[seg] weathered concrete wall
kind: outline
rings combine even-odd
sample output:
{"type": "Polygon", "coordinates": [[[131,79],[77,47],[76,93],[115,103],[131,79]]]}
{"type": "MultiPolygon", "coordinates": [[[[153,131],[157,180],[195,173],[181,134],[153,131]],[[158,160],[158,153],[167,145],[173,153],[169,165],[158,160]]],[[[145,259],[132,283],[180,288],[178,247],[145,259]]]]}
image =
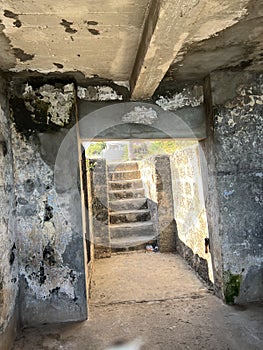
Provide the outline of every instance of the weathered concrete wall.
{"type": "Polygon", "coordinates": [[[85,264],[87,264],[86,279],[86,286],[87,296],[90,292],[91,282],[94,264],[94,244],[93,235],[92,216],[89,215],[91,211],[89,206],[91,201],[90,195],[91,191],[91,183],[90,179],[88,161],[85,154],[85,149],[83,145],[81,145],[82,172],[82,179],[81,183],[82,187],[82,218],[84,234],[84,256],[85,264]]]}
{"type": "Polygon", "coordinates": [[[89,183],[88,187],[89,203],[89,215],[90,229],[91,235],[94,245],[94,252],[95,258],[105,258],[111,256],[110,241],[109,227],[108,198],[108,188],[107,167],[106,160],[102,159],[98,159],[92,160],[90,158],[87,162],[88,175],[89,183]]]}
{"type": "Polygon", "coordinates": [[[169,87],[168,91],[162,89],[157,92],[152,101],[119,103],[122,101],[128,101],[124,91],[108,86],[97,86],[79,87],[78,91],[79,103],[79,116],[81,120],[80,136],[84,139],[90,139],[94,138],[103,139],[161,139],[169,137],[180,138],[204,138],[206,135],[205,120],[205,116],[203,104],[203,94],[202,85],[198,84],[190,85],[184,84],[175,90],[175,86],[169,87]]]}
{"type": "Polygon", "coordinates": [[[173,201],[172,186],[171,175],[170,160],[169,156],[155,156],[156,180],[157,201],[158,205],[158,220],[160,239],[160,252],[171,252],[175,250],[175,227],[173,211],[173,201]]]}
{"type": "MultiPolygon", "coordinates": [[[[210,165],[214,162],[214,170],[211,171],[212,181],[216,187],[213,189],[209,187],[210,199],[216,193],[213,200],[217,202],[213,210],[215,214],[218,209],[219,216],[213,218],[212,229],[212,240],[218,242],[222,247],[223,288],[225,300],[229,302],[242,302],[259,300],[263,299],[263,266],[262,247],[263,243],[262,224],[262,119],[263,112],[262,103],[262,86],[263,76],[261,75],[238,72],[224,71],[212,73],[211,78],[211,89],[212,97],[210,101],[212,105],[214,117],[210,114],[210,125],[213,132],[204,144],[204,149],[208,150],[209,143],[214,142],[214,153],[206,152],[207,160],[210,165]]],[[[211,215],[211,209],[207,208],[211,215]]]]}
{"type": "Polygon", "coordinates": [[[213,283],[213,271],[210,250],[208,245],[205,239],[209,238],[206,215],[204,195],[203,184],[202,168],[201,164],[203,160],[201,154],[201,150],[197,142],[192,143],[187,146],[186,144],[181,150],[176,151],[171,158],[171,170],[172,176],[173,198],[174,212],[177,228],[176,247],[178,252],[195,270],[203,279],[209,283],[213,283]]]}
{"type": "Polygon", "coordinates": [[[72,144],[63,146],[66,152],[62,165],[57,171],[56,176],[61,178],[61,182],[55,187],[54,172],[57,153],[63,139],[67,134],[69,129],[75,122],[75,92],[73,84],[55,84],[40,86],[28,85],[12,86],[11,105],[13,112],[12,141],[12,147],[14,158],[15,195],[17,208],[16,230],[18,238],[19,271],[21,283],[20,292],[20,313],[22,324],[27,325],[42,323],[61,322],[86,319],[87,315],[85,282],[84,253],[82,232],[81,209],[79,190],[76,183],[72,183],[74,178],[73,173],[78,167],[78,157],[76,136],[72,138],[72,144]]]}
{"type": "Polygon", "coordinates": [[[139,169],[141,174],[141,178],[145,192],[145,195],[147,199],[148,208],[150,209],[151,215],[151,219],[153,223],[156,237],[159,244],[159,234],[158,213],[157,194],[157,190],[156,181],[157,183],[156,175],[156,171],[155,166],[154,157],[152,157],[138,162],[139,169]]]}
{"type": "Polygon", "coordinates": [[[207,133],[207,138],[200,142],[205,159],[207,173],[207,177],[203,181],[203,185],[205,196],[205,203],[210,245],[210,249],[212,253],[212,259],[214,283],[214,289],[215,293],[218,297],[223,298],[223,285],[222,250],[221,236],[219,234],[219,220],[218,195],[216,181],[216,172],[214,151],[213,118],[213,112],[211,98],[210,80],[208,78],[204,84],[206,113],[207,133]]]}
{"type": "Polygon", "coordinates": [[[172,183],[171,178],[170,161],[169,156],[163,156],[157,156],[145,161],[141,161],[139,164],[146,195],[147,196],[152,217],[158,238],[159,247],[161,252],[171,252],[175,251],[175,228],[173,211],[172,183]]]}
{"type": "Polygon", "coordinates": [[[203,86],[202,82],[190,82],[180,83],[172,81],[168,82],[163,82],[156,91],[153,97],[154,103],[161,107],[164,111],[168,111],[176,116],[173,123],[169,122],[165,131],[167,132],[167,136],[175,138],[197,138],[201,139],[206,137],[206,127],[204,103],[203,86]],[[179,129],[181,128],[183,132],[173,132],[172,129],[179,129]]]}
{"type": "Polygon", "coordinates": [[[5,81],[0,76],[0,199],[0,243],[0,254],[1,258],[0,273],[0,348],[4,350],[10,348],[14,337],[16,333],[17,319],[17,299],[19,282],[18,277],[18,265],[17,242],[14,229],[14,219],[15,213],[13,183],[13,160],[10,136],[10,127],[9,110],[6,86],[5,81]]]}

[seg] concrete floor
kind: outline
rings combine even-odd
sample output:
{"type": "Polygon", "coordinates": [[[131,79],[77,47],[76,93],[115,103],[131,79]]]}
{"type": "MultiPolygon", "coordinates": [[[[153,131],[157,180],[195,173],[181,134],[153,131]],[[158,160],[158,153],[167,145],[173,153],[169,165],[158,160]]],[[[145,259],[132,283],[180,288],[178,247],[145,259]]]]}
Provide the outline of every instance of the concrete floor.
{"type": "Polygon", "coordinates": [[[263,304],[252,304],[244,306],[226,306],[208,290],[179,256],[173,254],[143,253],[138,252],[114,256],[110,259],[95,260],[95,269],[92,282],[90,306],[90,320],[85,322],[61,325],[47,325],[35,328],[25,329],[17,339],[14,346],[14,350],[36,350],[40,349],[49,350],[62,349],[69,350],[92,349],[96,350],[105,349],[116,341],[140,339],[143,343],[142,349],[156,349],[179,350],[183,349],[228,350],[240,350],[263,349],[263,304]]]}

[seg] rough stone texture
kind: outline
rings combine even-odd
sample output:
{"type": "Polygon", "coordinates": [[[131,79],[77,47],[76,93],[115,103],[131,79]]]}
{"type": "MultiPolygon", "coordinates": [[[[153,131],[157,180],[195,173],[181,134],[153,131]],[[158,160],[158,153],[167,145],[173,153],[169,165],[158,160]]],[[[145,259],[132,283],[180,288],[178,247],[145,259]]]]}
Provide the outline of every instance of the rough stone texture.
{"type": "MultiPolygon", "coordinates": [[[[82,231],[80,198],[77,183],[71,183],[73,178],[72,173],[78,166],[76,140],[70,146],[69,150],[64,146],[68,156],[63,159],[63,167],[56,169],[63,183],[61,186],[55,186],[54,171],[56,158],[61,142],[68,132],[64,129],[55,132],[51,127],[52,134],[48,132],[48,111],[42,111],[42,119],[46,121],[47,132],[39,133],[38,129],[28,129],[23,132],[16,124],[18,118],[31,118],[24,114],[17,115],[16,105],[10,105],[13,110],[12,141],[12,147],[14,158],[14,167],[16,210],[16,231],[18,238],[19,271],[21,284],[20,293],[20,313],[22,324],[26,325],[30,324],[60,322],[86,319],[87,315],[86,302],[85,277],[83,253],[84,254],[82,231]],[[67,179],[63,173],[67,173],[67,179]]],[[[62,109],[59,103],[53,106],[55,115],[63,115],[66,119],[64,101],[67,105],[68,85],[62,87],[59,92],[59,96],[63,96],[62,101],[62,109]]],[[[42,91],[47,100],[54,100],[54,90],[49,86],[45,85],[32,94],[42,91]]],[[[75,123],[71,118],[67,123],[75,123]]],[[[73,102],[69,110],[74,109],[73,102]]]]}
{"type": "Polygon", "coordinates": [[[72,127],[74,125],[75,103],[75,91],[73,83],[64,85],[60,83],[46,84],[39,86],[35,83],[31,84],[27,83],[23,83],[19,79],[13,81],[11,84],[11,103],[13,107],[13,114],[17,130],[29,135],[33,132],[58,131],[61,127],[68,128],[72,127]]]}
{"type": "Polygon", "coordinates": [[[241,282],[235,285],[236,290],[232,296],[232,301],[239,302],[261,300],[263,296],[262,251],[263,240],[262,229],[262,145],[262,75],[228,71],[224,71],[211,74],[212,103],[214,114],[213,125],[214,133],[213,137],[214,143],[215,171],[216,185],[218,196],[218,208],[219,212],[218,231],[222,244],[222,259],[225,299],[227,299],[230,288],[230,282],[234,280],[241,282]]]}
{"type": "Polygon", "coordinates": [[[204,162],[204,158],[199,147],[198,143],[192,143],[175,152],[171,159],[172,186],[173,190],[173,197],[174,213],[177,229],[176,246],[177,250],[183,257],[196,271],[204,280],[211,283],[214,281],[213,276],[213,271],[209,246],[205,250],[205,238],[209,238],[206,215],[204,194],[203,185],[202,162],[204,162]]]}
{"type": "Polygon", "coordinates": [[[1,258],[0,275],[0,348],[4,350],[9,349],[12,343],[14,334],[16,334],[16,307],[19,283],[18,276],[18,250],[14,227],[14,222],[13,218],[15,214],[13,182],[13,159],[11,146],[10,133],[9,106],[7,100],[7,95],[5,82],[0,75],[0,199],[0,211],[1,215],[0,220],[0,254],[1,258]]]}
{"type": "Polygon", "coordinates": [[[87,161],[88,175],[90,184],[89,187],[89,205],[90,229],[92,233],[92,237],[94,244],[94,250],[95,258],[99,258],[110,257],[111,255],[110,243],[108,205],[108,181],[106,160],[102,159],[91,160],[91,159],[87,161]]]}

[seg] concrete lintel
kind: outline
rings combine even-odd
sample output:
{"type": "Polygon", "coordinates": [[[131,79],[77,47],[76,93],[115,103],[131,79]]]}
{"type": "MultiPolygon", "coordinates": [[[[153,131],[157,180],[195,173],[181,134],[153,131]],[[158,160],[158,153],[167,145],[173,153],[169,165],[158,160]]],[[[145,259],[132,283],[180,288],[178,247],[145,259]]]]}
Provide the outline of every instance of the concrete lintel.
{"type": "Polygon", "coordinates": [[[99,103],[96,110],[93,103],[85,101],[83,101],[79,104],[80,122],[79,120],[80,134],[81,141],[86,141],[95,139],[106,140],[131,139],[164,139],[173,138],[204,139],[206,136],[206,127],[204,110],[202,105],[195,107],[188,107],[181,108],[175,112],[170,111],[166,111],[152,103],[138,102],[107,104],[103,104],[104,107],[99,103]]]}

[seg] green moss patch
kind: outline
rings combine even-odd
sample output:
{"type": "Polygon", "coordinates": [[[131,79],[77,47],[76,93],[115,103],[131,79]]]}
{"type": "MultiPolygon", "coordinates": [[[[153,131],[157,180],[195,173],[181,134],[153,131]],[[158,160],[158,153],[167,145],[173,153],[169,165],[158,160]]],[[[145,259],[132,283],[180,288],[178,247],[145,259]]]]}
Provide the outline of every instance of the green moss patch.
{"type": "Polygon", "coordinates": [[[227,304],[233,304],[234,302],[235,297],[236,297],[239,295],[240,287],[242,280],[242,275],[235,274],[231,274],[230,271],[225,271],[223,275],[224,285],[224,292],[225,300],[227,304]]]}

